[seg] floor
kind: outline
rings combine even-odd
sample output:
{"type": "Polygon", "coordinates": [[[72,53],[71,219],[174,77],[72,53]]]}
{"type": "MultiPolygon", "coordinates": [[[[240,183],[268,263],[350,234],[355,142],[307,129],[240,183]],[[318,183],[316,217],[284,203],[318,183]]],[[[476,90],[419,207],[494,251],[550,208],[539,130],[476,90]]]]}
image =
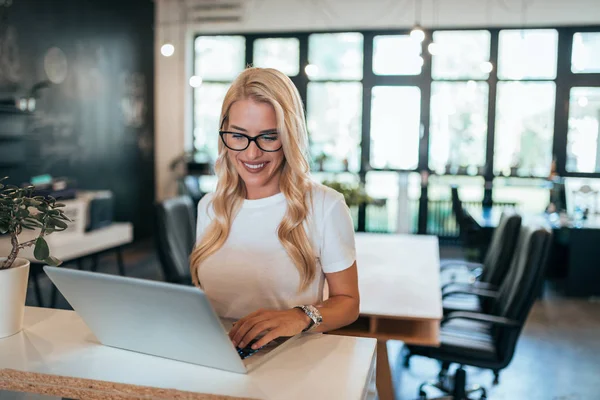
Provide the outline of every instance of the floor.
{"type": "MultiPolygon", "coordinates": [[[[467,370],[470,383],[480,384],[488,388],[488,400],[600,400],[600,298],[582,299],[566,298],[558,295],[551,288],[547,288],[544,298],[535,304],[519,341],[513,361],[500,375],[500,385],[492,386],[493,376],[491,372],[474,368],[467,370]]],[[[402,367],[400,353],[403,343],[391,341],[388,348],[398,399],[403,400],[416,399],[418,385],[422,382],[436,377],[438,370],[437,361],[413,356],[409,370],[402,367]]],[[[146,279],[163,280],[158,260],[152,248],[152,242],[135,244],[123,254],[128,275],[146,279]]],[[[99,272],[117,273],[116,261],[110,254],[100,259],[99,272]]],[[[44,295],[49,299],[50,291],[50,281],[42,279],[41,284],[44,295]]],[[[453,248],[442,248],[441,253],[443,258],[455,256],[453,248]]],[[[37,306],[31,286],[27,298],[27,305],[37,306]]],[[[70,308],[64,299],[59,296],[58,308],[70,308]]],[[[440,394],[431,389],[431,398],[440,394]]]]}

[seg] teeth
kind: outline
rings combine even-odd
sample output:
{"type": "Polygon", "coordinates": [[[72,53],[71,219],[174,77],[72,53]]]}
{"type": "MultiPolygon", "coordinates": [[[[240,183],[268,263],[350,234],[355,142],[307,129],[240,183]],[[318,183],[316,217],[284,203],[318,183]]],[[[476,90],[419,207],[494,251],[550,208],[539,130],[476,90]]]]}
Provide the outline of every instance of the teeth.
{"type": "Polygon", "coordinates": [[[245,163],[243,164],[249,168],[253,169],[257,169],[261,168],[265,165],[264,163],[256,165],[253,165],[245,163]]]}

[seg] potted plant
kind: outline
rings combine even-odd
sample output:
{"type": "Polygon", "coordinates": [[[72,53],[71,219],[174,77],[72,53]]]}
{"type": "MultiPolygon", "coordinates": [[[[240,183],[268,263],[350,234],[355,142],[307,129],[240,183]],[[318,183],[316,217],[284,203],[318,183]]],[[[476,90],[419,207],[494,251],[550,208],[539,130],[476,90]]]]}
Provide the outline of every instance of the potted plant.
{"type": "Polygon", "coordinates": [[[19,251],[27,247],[34,246],[34,257],[39,260],[49,265],[56,266],[62,262],[50,255],[49,247],[44,237],[52,232],[65,230],[70,219],[59,209],[65,205],[58,203],[52,197],[33,196],[35,187],[31,186],[20,188],[12,185],[6,186],[2,183],[6,178],[2,178],[0,182],[0,234],[10,236],[11,248],[9,253],[0,258],[0,338],[6,337],[21,331],[24,310],[30,263],[28,259],[18,258],[19,251]],[[24,229],[31,230],[39,230],[34,239],[19,243],[19,236],[24,229]]]}

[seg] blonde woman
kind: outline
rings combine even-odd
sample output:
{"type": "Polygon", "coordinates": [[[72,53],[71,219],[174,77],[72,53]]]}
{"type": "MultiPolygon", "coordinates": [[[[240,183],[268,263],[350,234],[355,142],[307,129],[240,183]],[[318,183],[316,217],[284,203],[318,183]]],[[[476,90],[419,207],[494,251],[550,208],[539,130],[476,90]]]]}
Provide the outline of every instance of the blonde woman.
{"type": "Polygon", "coordinates": [[[243,348],[259,337],[250,347],[257,349],[277,338],[292,336],[304,331],[324,332],[344,326],[356,320],[359,310],[359,298],[353,225],[343,195],[311,180],[309,174],[307,131],[301,99],[296,88],[287,76],[274,69],[249,68],[240,74],[227,92],[222,106],[219,154],[215,167],[218,180],[216,191],[203,197],[198,206],[197,244],[191,255],[191,271],[194,284],[202,288],[221,317],[239,319],[229,334],[235,346],[243,348]],[[323,302],[323,288],[326,280],[330,296],[323,302]]]}

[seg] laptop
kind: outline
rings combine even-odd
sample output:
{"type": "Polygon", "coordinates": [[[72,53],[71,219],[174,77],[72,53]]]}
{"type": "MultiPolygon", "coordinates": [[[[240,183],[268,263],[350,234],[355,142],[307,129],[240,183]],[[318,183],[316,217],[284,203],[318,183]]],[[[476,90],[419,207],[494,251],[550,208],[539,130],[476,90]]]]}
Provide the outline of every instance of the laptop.
{"type": "Polygon", "coordinates": [[[45,266],[44,271],[69,303],[94,334],[101,344],[112,347],[244,374],[257,367],[278,353],[299,336],[278,339],[256,351],[247,348],[239,349],[234,347],[227,333],[233,324],[233,320],[219,319],[203,291],[195,287],[85,271],[45,266]]]}

